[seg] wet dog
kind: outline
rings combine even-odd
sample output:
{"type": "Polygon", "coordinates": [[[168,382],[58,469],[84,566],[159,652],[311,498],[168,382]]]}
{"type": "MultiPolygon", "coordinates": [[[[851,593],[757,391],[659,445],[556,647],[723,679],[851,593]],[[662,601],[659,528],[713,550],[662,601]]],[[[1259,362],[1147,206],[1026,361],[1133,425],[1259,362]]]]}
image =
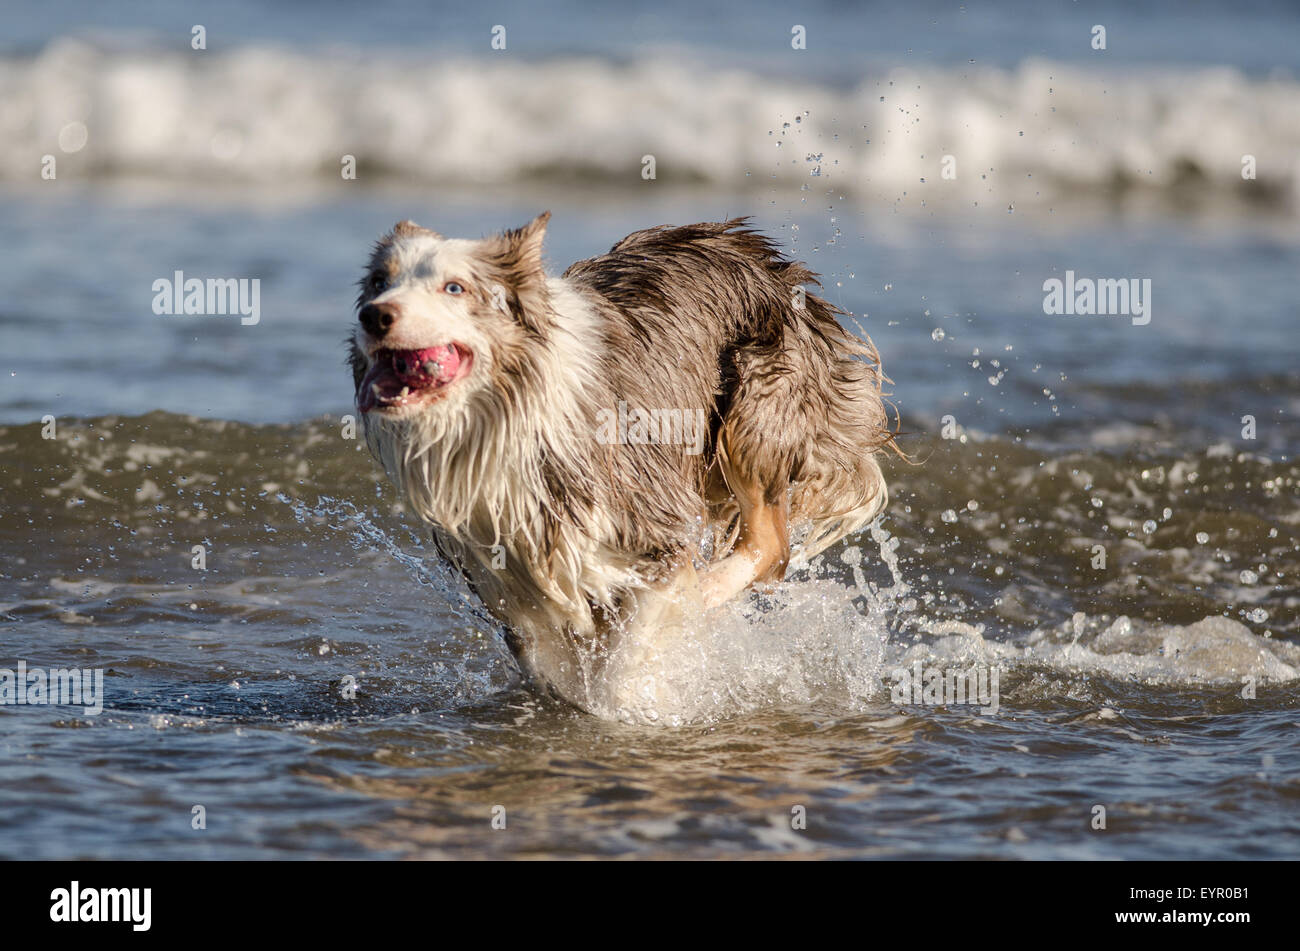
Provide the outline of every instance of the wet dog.
{"type": "Polygon", "coordinates": [[[546,275],[541,254],[548,212],[524,227],[481,240],[450,239],[405,220],[377,243],[361,286],[350,360],[368,444],[411,509],[431,526],[438,547],[507,630],[507,641],[528,674],[580,708],[603,708],[599,681],[623,640],[653,641],[686,613],[706,612],[747,590],[781,580],[793,554],[804,561],[869,521],[886,505],[886,486],[875,455],[895,444],[881,392],[882,375],[874,346],[841,327],[837,309],[811,291],[818,278],[740,220],[636,231],[599,257],[577,262],[558,278],[546,275]]]}

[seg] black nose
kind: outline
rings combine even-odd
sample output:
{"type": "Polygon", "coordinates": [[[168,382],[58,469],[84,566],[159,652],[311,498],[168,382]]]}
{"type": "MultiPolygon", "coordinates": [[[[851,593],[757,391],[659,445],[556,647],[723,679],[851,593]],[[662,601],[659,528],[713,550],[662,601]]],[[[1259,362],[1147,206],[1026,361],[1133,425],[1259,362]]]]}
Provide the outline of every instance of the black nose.
{"type": "Polygon", "coordinates": [[[365,330],[372,336],[376,338],[381,338],[385,336],[399,315],[398,307],[390,302],[376,304],[371,303],[364,306],[359,313],[359,320],[365,330]]]}

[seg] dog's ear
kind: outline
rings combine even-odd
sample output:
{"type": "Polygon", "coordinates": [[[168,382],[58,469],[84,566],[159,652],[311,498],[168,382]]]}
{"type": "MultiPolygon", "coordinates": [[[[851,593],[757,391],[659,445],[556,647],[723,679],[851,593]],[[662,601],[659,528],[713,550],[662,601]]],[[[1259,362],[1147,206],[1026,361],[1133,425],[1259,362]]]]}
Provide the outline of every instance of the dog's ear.
{"type": "Polygon", "coordinates": [[[547,211],[539,215],[527,225],[504,232],[489,245],[489,257],[503,280],[507,306],[521,324],[539,333],[545,330],[547,307],[546,278],[542,262],[542,251],[546,228],[551,214],[547,211]]]}
{"type": "Polygon", "coordinates": [[[392,248],[395,242],[403,238],[419,235],[425,235],[442,240],[442,236],[407,219],[397,222],[392,229],[377,240],[373,247],[368,267],[372,270],[377,267],[392,248]]]}
{"type": "Polygon", "coordinates": [[[520,228],[507,231],[503,236],[513,252],[515,266],[520,272],[542,271],[542,249],[546,230],[551,214],[549,210],[543,212],[526,225],[520,228]]]}
{"type": "Polygon", "coordinates": [[[410,220],[406,219],[398,222],[393,228],[388,236],[390,240],[422,234],[441,240],[443,236],[429,229],[423,227],[410,220]]]}

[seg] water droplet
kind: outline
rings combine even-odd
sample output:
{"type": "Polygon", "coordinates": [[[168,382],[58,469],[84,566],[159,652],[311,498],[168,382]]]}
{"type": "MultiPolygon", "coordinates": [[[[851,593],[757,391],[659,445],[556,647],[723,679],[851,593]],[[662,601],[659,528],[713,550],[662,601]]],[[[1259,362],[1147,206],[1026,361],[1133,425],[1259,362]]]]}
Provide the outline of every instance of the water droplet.
{"type": "Polygon", "coordinates": [[[931,336],[933,341],[940,341],[944,339],[946,335],[944,330],[941,328],[935,328],[932,332],[931,336]]]}
{"type": "Polygon", "coordinates": [[[1204,532],[1198,532],[1195,537],[1198,544],[1205,545],[1209,540],[1210,536],[1204,532]]]}

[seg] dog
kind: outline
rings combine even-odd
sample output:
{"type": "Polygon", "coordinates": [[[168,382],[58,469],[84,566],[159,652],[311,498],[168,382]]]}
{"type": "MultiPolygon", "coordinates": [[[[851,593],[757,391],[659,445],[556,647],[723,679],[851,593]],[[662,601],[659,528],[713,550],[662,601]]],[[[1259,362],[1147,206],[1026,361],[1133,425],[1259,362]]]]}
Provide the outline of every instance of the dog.
{"type": "Polygon", "coordinates": [[[685,614],[704,612],[783,578],[794,552],[802,563],[870,521],[886,506],[887,488],[876,456],[897,446],[882,391],[883,372],[873,343],[842,328],[839,310],[812,291],[818,276],[785,256],[746,219],[635,231],[603,255],[575,263],[557,278],[542,267],[548,211],[521,228],[478,240],[449,238],[405,220],[376,243],[360,286],[349,358],[367,443],[412,511],[431,526],[436,545],[506,630],[506,641],[526,674],[580,709],[601,709],[601,675],[633,630],[651,643],[685,614]]]}

